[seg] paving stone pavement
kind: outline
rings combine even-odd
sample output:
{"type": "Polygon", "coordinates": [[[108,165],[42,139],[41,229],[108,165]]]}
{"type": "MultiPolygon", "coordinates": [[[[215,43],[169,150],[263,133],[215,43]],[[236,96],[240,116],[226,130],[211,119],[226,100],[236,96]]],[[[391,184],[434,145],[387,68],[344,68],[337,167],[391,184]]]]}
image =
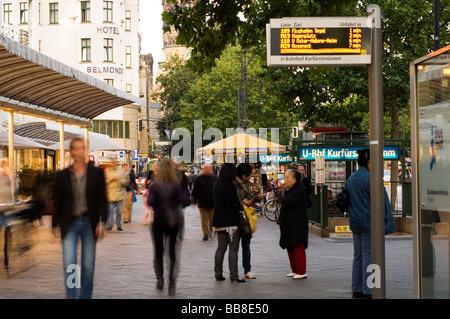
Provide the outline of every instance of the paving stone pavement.
{"type": "MultiPolygon", "coordinates": [[[[148,226],[144,226],[140,221],[145,210],[141,196],[133,206],[132,221],[123,225],[123,233],[113,229],[97,244],[97,251],[93,299],[253,299],[351,299],[351,270],[353,245],[351,238],[322,238],[310,233],[307,255],[307,279],[294,280],[285,276],[290,270],[287,253],[278,246],[279,234],[278,225],[262,216],[258,218],[257,230],[251,242],[252,269],[257,279],[247,279],[246,283],[233,283],[229,282],[227,256],[224,261],[225,281],[217,282],[214,277],[213,267],[214,255],[217,244],[216,240],[203,241],[198,209],[192,206],[185,209],[186,228],[183,240],[180,245],[180,269],[177,286],[177,294],[169,297],[166,287],[161,291],[155,289],[156,282],[152,264],[153,250],[148,226]]],[[[51,231],[51,216],[45,215],[44,226],[38,228],[38,239],[33,250],[32,266],[22,272],[13,273],[9,278],[4,269],[0,269],[0,299],[65,299],[62,263],[61,241],[53,238],[51,231]]],[[[386,298],[391,299],[413,299],[412,236],[399,236],[386,238],[386,298]]],[[[240,275],[243,276],[240,251],[240,275]]]]}

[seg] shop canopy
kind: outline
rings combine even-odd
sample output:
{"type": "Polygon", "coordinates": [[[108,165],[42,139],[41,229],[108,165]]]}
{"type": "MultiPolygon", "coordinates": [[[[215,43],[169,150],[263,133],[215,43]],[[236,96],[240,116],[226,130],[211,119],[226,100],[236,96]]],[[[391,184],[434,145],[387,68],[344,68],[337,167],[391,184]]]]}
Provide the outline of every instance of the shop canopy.
{"type": "MultiPolygon", "coordinates": [[[[33,141],[27,138],[14,134],[14,149],[48,149],[48,147],[42,144],[33,141]]],[[[0,132],[0,147],[8,148],[9,146],[9,133],[5,131],[4,132],[0,132]]]]}
{"type": "Polygon", "coordinates": [[[145,101],[135,96],[115,88],[100,80],[49,57],[0,34],[0,109],[11,110],[17,113],[27,114],[75,125],[90,126],[90,121],[97,116],[116,107],[133,104],[137,107],[141,105],[145,105],[145,101]]]}
{"type": "MultiPolygon", "coordinates": [[[[119,146],[112,143],[105,139],[100,138],[93,136],[92,132],[89,132],[88,144],[89,144],[88,150],[91,151],[128,151],[130,152],[131,150],[125,147],[119,146]]],[[[47,147],[54,150],[60,150],[60,143],[58,142],[47,147]]],[[[69,150],[71,139],[69,139],[64,141],[64,147],[65,151],[69,151],[69,150]]],[[[82,137],[84,136],[79,136],[82,137]]]]}
{"type": "Polygon", "coordinates": [[[196,155],[199,156],[231,155],[237,155],[242,154],[246,155],[251,154],[281,154],[286,152],[286,147],[282,145],[256,137],[256,136],[243,133],[239,133],[210,144],[196,150],[196,155]]]}

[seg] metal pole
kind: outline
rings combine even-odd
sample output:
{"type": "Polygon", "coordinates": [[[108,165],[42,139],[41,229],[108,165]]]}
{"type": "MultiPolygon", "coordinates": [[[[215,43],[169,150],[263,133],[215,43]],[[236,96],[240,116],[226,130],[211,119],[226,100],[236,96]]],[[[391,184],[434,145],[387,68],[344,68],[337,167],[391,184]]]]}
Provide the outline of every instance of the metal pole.
{"type": "Polygon", "coordinates": [[[240,114],[241,110],[240,111],[241,92],[239,87],[238,89],[238,109],[237,114],[238,112],[237,116],[238,114],[237,121],[237,128],[240,128],[241,126],[241,118],[240,114]]]}
{"type": "Polygon", "coordinates": [[[383,170],[383,149],[384,145],[383,124],[383,108],[382,63],[382,46],[381,11],[379,5],[369,5],[367,11],[372,21],[372,61],[369,67],[369,94],[370,138],[370,173],[371,219],[371,241],[372,257],[371,264],[377,268],[372,268],[375,272],[373,277],[376,279],[372,288],[372,297],[375,299],[385,299],[385,216],[384,197],[383,170]]]}
{"type": "MultiPolygon", "coordinates": [[[[146,110],[147,120],[146,118],[147,126],[147,151],[149,159],[150,157],[150,151],[149,146],[152,145],[150,130],[150,118],[149,120],[150,114],[150,105],[149,86],[149,66],[147,66],[146,69],[146,110]]],[[[153,148],[152,146],[152,150],[153,152],[153,148]]]]}
{"type": "Polygon", "coordinates": [[[60,137],[59,135],[60,143],[60,162],[59,169],[62,170],[65,168],[65,157],[64,138],[64,123],[62,122],[60,122],[60,137]]]}
{"type": "Polygon", "coordinates": [[[15,201],[15,186],[16,184],[15,177],[14,173],[16,168],[14,164],[14,112],[11,110],[8,111],[9,119],[8,128],[9,132],[8,137],[8,150],[9,172],[10,185],[11,199],[14,204],[15,201]]]}
{"type": "Polygon", "coordinates": [[[89,160],[89,132],[88,127],[85,127],[84,129],[85,137],[84,135],[85,143],[85,158],[86,164],[89,160]]]}
{"type": "Polygon", "coordinates": [[[433,7],[434,5],[434,50],[436,50],[440,49],[440,30],[439,26],[440,20],[440,4],[439,0],[434,0],[433,7]]]}
{"type": "Polygon", "coordinates": [[[247,100],[247,62],[246,55],[247,51],[245,50],[244,49],[243,60],[243,77],[244,81],[243,92],[243,129],[246,130],[247,128],[247,118],[246,114],[247,100]]]}

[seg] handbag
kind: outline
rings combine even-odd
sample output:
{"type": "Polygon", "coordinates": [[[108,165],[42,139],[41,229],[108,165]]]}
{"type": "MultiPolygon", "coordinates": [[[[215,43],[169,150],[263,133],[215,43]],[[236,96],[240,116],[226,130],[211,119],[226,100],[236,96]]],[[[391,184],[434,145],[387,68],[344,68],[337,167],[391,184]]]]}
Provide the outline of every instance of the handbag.
{"type": "Polygon", "coordinates": [[[248,206],[243,204],[244,210],[245,213],[249,221],[252,233],[254,233],[256,230],[257,218],[257,213],[255,208],[251,206],[248,206]]]}
{"type": "Polygon", "coordinates": [[[241,237],[244,238],[249,239],[252,237],[252,233],[250,223],[248,218],[244,211],[240,211],[239,214],[238,225],[238,229],[241,237]]]}

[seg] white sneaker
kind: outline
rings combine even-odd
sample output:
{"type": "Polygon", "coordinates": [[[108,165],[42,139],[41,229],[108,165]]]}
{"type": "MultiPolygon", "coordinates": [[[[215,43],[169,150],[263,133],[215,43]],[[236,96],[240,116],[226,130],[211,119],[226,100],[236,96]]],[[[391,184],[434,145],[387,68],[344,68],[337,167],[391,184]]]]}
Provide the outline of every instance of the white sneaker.
{"type": "Polygon", "coordinates": [[[250,279],[254,279],[257,277],[251,272],[249,272],[245,274],[245,277],[250,279]]]}
{"type": "Polygon", "coordinates": [[[298,274],[295,274],[293,277],[293,279],[300,279],[307,278],[307,273],[306,273],[302,275],[298,274]]]}
{"type": "Polygon", "coordinates": [[[285,276],[287,277],[293,277],[297,274],[294,273],[290,273],[285,276]]]}

